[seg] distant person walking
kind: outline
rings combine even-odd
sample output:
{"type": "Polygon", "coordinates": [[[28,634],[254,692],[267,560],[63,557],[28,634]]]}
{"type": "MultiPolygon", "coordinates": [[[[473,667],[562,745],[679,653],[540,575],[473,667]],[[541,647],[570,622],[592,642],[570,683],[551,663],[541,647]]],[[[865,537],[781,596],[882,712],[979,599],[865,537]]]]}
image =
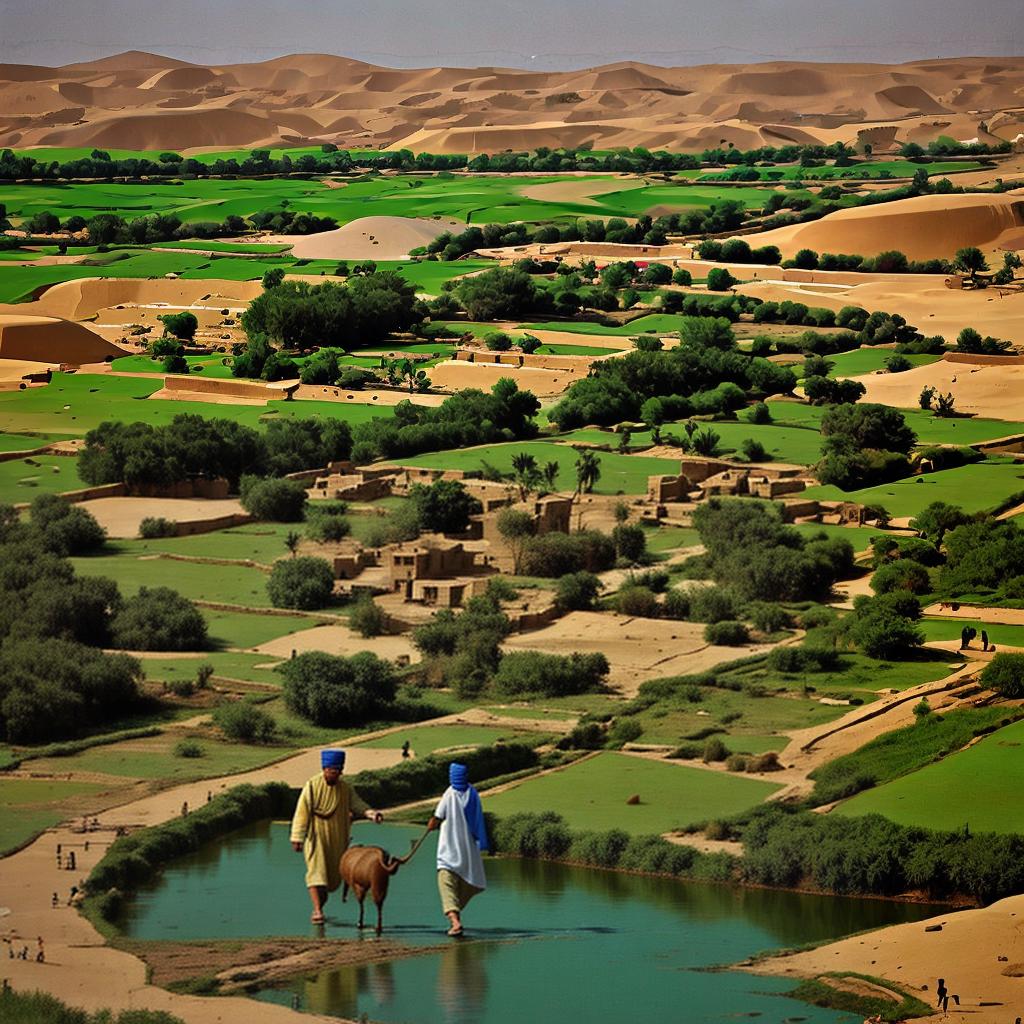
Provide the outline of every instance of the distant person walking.
{"type": "Polygon", "coordinates": [[[944,999],[948,1001],[948,991],[945,983],[945,979],[939,977],[937,984],[937,1001],[936,1006],[941,1008],[944,999]]]}
{"type": "Polygon", "coordinates": [[[410,756],[410,740],[405,740],[402,745],[401,749],[402,753],[402,758],[407,760],[410,756]]]}
{"type": "Polygon", "coordinates": [[[441,798],[428,824],[430,830],[440,828],[437,855],[438,885],[443,912],[450,922],[449,936],[458,937],[464,934],[461,913],[471,899],[487,887],[481,852],[490,849],[479,793],[470,783],[466,765],[452,763],[449,770],[450,785],[441,798]]]}
{"type": "Polygon", "coordinates": [[[345,762],[345,752],[341,750],[322,750],[321,755],[322,771],[308,780],[303,787],[293,817],[290,836],[293,849],[304,854],[307,869],[305,879],[313,909],[311,920],[315,923],[324,923],[323,908],[330,894],[341,885],[340,860],[349,844],[352,818],[357,815],[379,822],[384,818],[379,811],[373,811],[341,777],[345,762]]]}
{"type": "Polygon", "coordinates": [[[989,648],[989,643],[987,631],[983,629],[981,633],[981,637],[983,646],[983,651],[987,652],[989,648]]]}

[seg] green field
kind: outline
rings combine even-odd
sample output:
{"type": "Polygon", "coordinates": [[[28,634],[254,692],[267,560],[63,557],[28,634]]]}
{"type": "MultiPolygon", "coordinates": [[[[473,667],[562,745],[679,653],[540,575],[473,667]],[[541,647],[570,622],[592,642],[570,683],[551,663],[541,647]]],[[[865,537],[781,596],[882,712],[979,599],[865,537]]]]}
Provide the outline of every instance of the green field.
{"type": "Polygon", "coordinates": [[[158,380],[100,375],[55,373],[49,387],[0,392],[0,431],[29,431],[58,433],[64,436],[80,437],[105,420],[166,424],[179,414],[192,413],[211,418],[227,418],[255,428],[267,418],[323,416],[344,419],[352,423],[365,421],[374,417],[391,415],[390,409],[365,405],[315,401],[271,401],[265,406],[244,406],[185,401],[141,401],[162,387],[158,380]]]}
{"type": "Polygon", "coordinates": [[[423,757],[436,751],[453,748],[487,746],[499,741],[510,742],[524,739],[541,741],[544,737],[539,734],[512,729],[486,726],[452,725],[427,726],[414,726],[362,743],[358,746],[379,749],[399,749],[406,740],[410,742],[413,755],[423,757]]]}
{"type": "Polygon", "coordinates": [[[73,797],[93,794],[107,788],[101,784],[60,780],[8,779],[0,781],[0,857],[19,846],[40,832],[60,822],[69,815],[64,803],[73,797]]]}
{"type": "Polygon", "coordinates": [[[976,744],[911,774],[862,793],[841,804],[834,813],[849,815],[880,814],[900,824],[939,830],[957,830],[968,826],[972,832],[1024,833],[1024,804],[1012,797],[1024,786],[1024,759],[1020,754],[1024,741],[1024,722],[1018,722],[984,738],[976,744]]]}
{"type": "Polygon", "coordinates": [[[287,252],[290,246],[282,244],[277,244],[246,242],[239,243],[197,238],[197,239],[153,243],[153,248],[164,249],[200,249],[212,252],[235,254],[267,254],[271,255],[287,252]]]}
{"type": "MultiPolygon", "coordinates": [[[[570,446],[540,441],[531,441],[484,446],[468,449],[427,454],[398,460],[401,464],[446,469],[480,470],[484,461],[504,472],[511,472],[513,456],[521,452],[533,454],[540,465],[556,460],[560,466],[557,489],[568,491],[574,489],[576,482],[574,464],[579,454],[570,446]]],[[[595,493],[610,494],[646,494],[648,476],[678,472],[678,463],[674,460],[600,452],[601,477],[594,489],[595,493]]]]}
{"type": "MultiPolygon", "coordinates": [[[[627,339],[640,334],[653,332],[663,335],[677,334],[682,324],[683,316],[674,314],[645,314],[625,324],[617,326],[607,326],[599,323],[554,321],[521,324],[520,328],[525,331],[548,330],[585,334],[617,336],[627,339]]],[[[492,325],[480,325],[485,331],[492,325]]],[[[453,323],[453,327],[458,327],[458,323],[453,323]]]]}
{"type": "MultiPolygon", "coordinates": [[[[936,161],[919,163],[905,160],[855,162],[843,167],[831,165],[816,167],[803,167],[798,165],[754,168],[759,174],[761,181],[841,181],[845,179],[877,179],[884,176],[893,178],[912,177],[919,168],[923,167],[933,176],[978,169],[983,165],[976,161],[936,161]]],[[[697,175],[696,180],[714,182],[730,170],[726,168],[720,171],[694,172],[682,172],[678,177],[697,175]]]]}
{"type": "MultiPolygon", "coordinates": [[[[257,613],[202,609],[211,642],[215,647],[246,649],[258,646],[280,637],[301,631],[329,621],[312,614],[297,612],[293,615],[265,615],[257,613]]],[[[268,657],[265,661],[274,660],[268,657]]]]}
{"type": "Polygon", "coordinates": [[[77,574],[88,576],[103,576],[115,580],[126,597],[142,587],[166,586],[191,599],[256,607],[270,607],[267,585],[268,573],[240,565],[228,567],[214,564],[114,554],[72,558],[77,574]]]}
{"type": "Polygon", "coordinates": [[[647,540],[647,551],[657,554],[673,550],[679,548],[697,546],[701,543],[699,535],[696,530],[688,527],[661,526],[646,528],[647,540]]]}
{"type": "Polygon", "coordinates": [[[622,829],[634,835],[660,833],[689,824],[735,815],[761,802],[780,787],[773,784],[726,773],[652,761],[606,751],[568,768],[530,779],[506,791],[484,798],[486,809],[499,817],[522,812],[553,811],[563,816],[573,830],[622,829]],[[639,794],[640,805],[627,806],[626,799],[639,794]]]}
{"type": "Polygon", "coordinates": [[[10,503],[30,502],[36,495],[44,493],[59,493],[86,487],[77,474],[77,460],[72,457],[41,455],[31,457],[31,461],[20,459],[0,463],[0,502],[10,503]]]}
{"type": "Polygon", "coordinates": [[[988,633],[989,642],[1001,648],[1009,647],[1024,648],[1024,626],[999,623],[992,623],[979,620],[940,618],[923,618],[919,624],[925,636],[926,641],[939,641],[960,640],[961,630],[966,626],[973,626],[979,635],[971,642],[974,648],[980,647],[980,636],[983,629],[988,633]]]}
{"type": "MultiPolygon", "coordinates": [[[[826,357],[834,365],[830,372],[830,377],[852,377],[874,373],[885,368],[886,362],[896,354],[892,350],[866,346],[854,350],[826,357]]],[[[934,355],[909,355],[904,357],[915,367],[939,361],[941,357],[934,355]]],[[[799,364],[797,370],[799,375],[799,364]]]]}
{"type": "MultiPolygon", "coordinates": [[[[204,377],[213,377],[225,379],[233,379],[230,367],[223,364],[225,354],[219,353],[211,356],[197,355],[185,355],[191,373],[199,373],[204,377]]],[[[115,358],[111,364],[111,369],[119,373],[148,373],[164,375],[163,360],[145,355],[132,355],[115,358]]]]}
{"type": "Polygon", "coordinates": [[[803,497],[832,501],[850,501],[883,506],[893,517],[914,517],[932,502],[941,501],[959,506],[969,513],[990,510],[1013,495],[1024,492],[1024,467],[1010,459],[991,459],[982,462],[904,479],[859,490],[845,492],[834,486],[814,486],[801,493],[803,497]]]}
{"type": "Polygon", "coordinates": [[[275,660],[265,655],[233,652],[206,652],[190,657],[147,656],[140,658],[147,680],[168,683],[193,681],[199,666],[209,664],[213,666],[215,676],[236,680],[263,683],[276,686],[280,685],[281,678],[273,669],[257,668],[275,660]]]}

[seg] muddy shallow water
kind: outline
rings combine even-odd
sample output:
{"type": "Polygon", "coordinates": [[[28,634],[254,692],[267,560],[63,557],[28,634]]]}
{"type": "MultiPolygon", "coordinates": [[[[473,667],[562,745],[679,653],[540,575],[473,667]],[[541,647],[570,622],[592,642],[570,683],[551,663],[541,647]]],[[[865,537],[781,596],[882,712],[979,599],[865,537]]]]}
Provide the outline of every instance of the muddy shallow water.
{"type": "MultiPolygon", "coordinates": [[[[452,942],[447,950],[384,963],[338,968],[257,991],[254,997],[324,1014],[398,1024],[545,1024],[573,1019],[595,1024],[637,1020],[693,1022],[761,1021],[854,1022],[853,1016],[821,1009],[784,997],[791,981],[700,968],[737,962],[757,952],[799,945],[933,915],[935,907],[693,884],[522,860],[486,860],[490,888],[470,905],[465,915],[467,939],[446,941],[437,897],[432,837],[392,881],[384,918],[386,936],[409,946],[452,942]]],[[[153,887],[138,894],[119,923],[129,936],[142,939],[240,939],[272,935],[317,936],[318,930],[310,923],[301,856],[291,851],[285,825],[264,823],[246,828],[170,866],[153,887]]],[[[401,855],[418,830],[366,824],[354,829],[355,842],[378,843],[401,855]]],[[[355,905],[334,896],[327,906],[326,938],[357,939],[355,905]]],[[[365,931],[361,941],[376,942],[372,929],[365,931]]],[[[375,911],[368,901],[367,920],[375,923],[375,911]]]]}

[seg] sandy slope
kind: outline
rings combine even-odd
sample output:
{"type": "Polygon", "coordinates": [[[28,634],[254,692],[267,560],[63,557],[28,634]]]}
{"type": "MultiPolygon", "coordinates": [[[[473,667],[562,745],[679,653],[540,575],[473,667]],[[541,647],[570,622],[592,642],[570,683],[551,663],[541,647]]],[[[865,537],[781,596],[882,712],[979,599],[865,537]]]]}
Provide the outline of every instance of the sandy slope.
{"type": "Polygon", "coordinates": [[[111,344],[94,332],[81,324],[53,317],[0,314],[0,359],[52,363],[67,363],[76,365],[103,360],[107,356],[123,355],[122,350],[111,344]]]}
{"type": "Polygon", "coordinates": [[[899,249],[912,259],[951,258],[958,248],[971,245],[992,251],[1006,244],[1017,248],[1018,239],[1024,239],[1024,197],[1011,195],[954,194],[921,196],[895,202],[840,211],[820,220],[749,236],[745,239],[752,245],[777,245],[787,258],[803,247],[820,252],[853,253],[870,256],[886,250],[899,249]]]}
{"type": "Polygon", "coordinates": [[[388,216],[371,216],[352,221],[338,229],[306,236],[273,237],[267,240],[292,244],[292,255],[298,258],[395,260],[406,258],[411,250],[424,246],[452,227],[463,230],[465,226],[453,220],[412,218],[388,216]]]}
{"type": "Polygon", "coordinates": [[[328,141],[341,145],[378,146],[436,152],[469,152],[589,144],[597,148],[643,145],[650,148],[701,149],[726,143],[744,148],[792,142],[870,142],[878,153],[903,140],[927,141],[942,133],[958,139],[1014,139],[1024,127],[1019,91],[1024,83],[1024,58],[963,58],[914,62],[902,65],[775,63],[667,68],[628,62],[565,72],[539,72],[487,67],[395,70],[324,54],[299,54],[258,63],[204,67],[149,54],[135,52],[64,67],[0,66],[0,146],[71,146],[146,149],[218,149],[328,141]]]}

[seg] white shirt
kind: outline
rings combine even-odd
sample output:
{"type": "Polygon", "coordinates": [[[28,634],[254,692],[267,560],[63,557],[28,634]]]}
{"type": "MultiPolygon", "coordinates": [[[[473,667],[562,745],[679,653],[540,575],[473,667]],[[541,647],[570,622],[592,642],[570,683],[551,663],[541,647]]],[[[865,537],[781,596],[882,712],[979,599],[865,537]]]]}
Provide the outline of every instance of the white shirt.
{"type": "Polygon", "coordinates": [[[443,795],[433,813],[441,822],[437,852],[437,866],[439,870],[444,869],[450,870],[478,889],[486,889],[486,879],[480,849],[468,826],[465,811],[470,795],[469,789],[460,793],[450,786],[443,795]]]}

